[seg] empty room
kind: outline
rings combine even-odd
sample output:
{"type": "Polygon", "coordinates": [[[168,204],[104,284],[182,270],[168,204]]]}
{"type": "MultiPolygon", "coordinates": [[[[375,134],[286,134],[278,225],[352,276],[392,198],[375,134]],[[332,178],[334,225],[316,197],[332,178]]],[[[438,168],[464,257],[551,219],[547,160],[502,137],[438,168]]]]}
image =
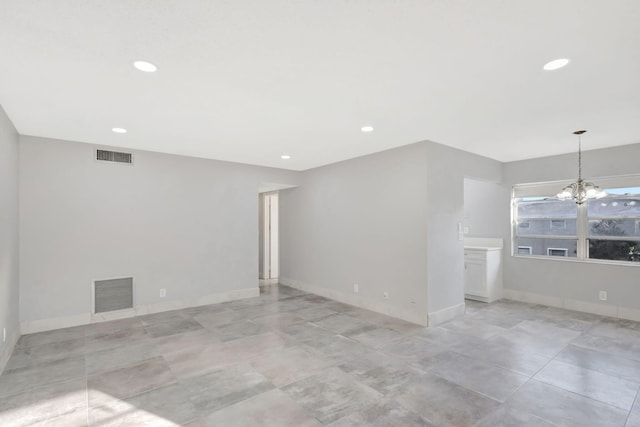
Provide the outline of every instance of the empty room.
{"type": "Polygon", "coordinates": [[[537,426],[640,426],[640,2],[633,0],[480,1],[394,0],[196,0],[66,1],[0,0],[0,426],[537,426]]]}

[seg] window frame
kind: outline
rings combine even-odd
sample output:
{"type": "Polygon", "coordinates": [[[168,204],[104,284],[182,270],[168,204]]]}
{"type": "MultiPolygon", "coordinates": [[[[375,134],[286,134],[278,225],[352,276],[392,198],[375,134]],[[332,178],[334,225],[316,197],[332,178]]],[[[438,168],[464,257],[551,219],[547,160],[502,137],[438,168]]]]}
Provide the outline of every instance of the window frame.
{"type": "MultiPolygon", "coordinates": [[[[588,225],[589,218],[587,210],[588,202],[577,206],[576,229],[577,244],[575,257],[546,255],[519,254],[518,249],[523,246],[517,244],[518,236],[517,200],[526,197],[552,197],[548,194],[555,195],[559,190],[571,182],[565,181],[546,182],[517,184],[512,186],[511,201],[511,257],[530,258],[550,260],[565,262],[574,262],[617,265],[639,268],[640,263],[633,261],[598,259],[589,257],[589,246],[588,225]]],[[[640,187],[640,175],[626,175],[613,177],[589,178],[603,189],[614,188],[635,188],[640,187]]],[[[636,240],[633,236],[621,237],[617,239],[614,235],[612,239],[608,237],[604,240],[636,240]]],[[[549,239],[557,238],[562,240],[562,236],[536,236],[532,235],[527,237],[543,237],[549,239]]],[[[636,222],[636,227],[640,227],[640,217],[636,222]]],[[[549,218],[551,224],[552,218],[549,218]]],[[[559,230],[562,228],[554,228],[559,230]]]]}

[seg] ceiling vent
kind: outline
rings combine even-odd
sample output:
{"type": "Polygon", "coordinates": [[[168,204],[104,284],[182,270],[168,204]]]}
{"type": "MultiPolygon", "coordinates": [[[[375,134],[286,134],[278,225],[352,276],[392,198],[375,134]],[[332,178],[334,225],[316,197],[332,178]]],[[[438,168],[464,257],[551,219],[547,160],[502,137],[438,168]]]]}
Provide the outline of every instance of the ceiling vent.
{"type": "Polygon", "coordinates": [[[95,314],[115,311],[129,309],[133,308],[133,277],[124,278],[101,280],[94,281],[94,312],[95,314]]]}
{"type": "Polygon", "coordinates": [[[132,164],[132,153],[119,152],[97,149],[96,152],[96,159],[99,161],[107,161],[112,162],[132,164]]]}

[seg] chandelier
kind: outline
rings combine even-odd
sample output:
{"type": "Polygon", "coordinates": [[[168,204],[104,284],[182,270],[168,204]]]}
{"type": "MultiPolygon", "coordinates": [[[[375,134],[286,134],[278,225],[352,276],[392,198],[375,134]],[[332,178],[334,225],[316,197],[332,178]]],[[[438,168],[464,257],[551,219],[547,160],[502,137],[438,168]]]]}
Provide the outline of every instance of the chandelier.
{"type": "Polygon", "coordinates": [[[574,131],[573,133],[578,136],[579,149],[578,154],[578,180],[562,189],[562,191],[555,196],[560,200],[568,201],[569,200],[574,200],[579,206],[589,199],[596,199],[601,198],[607,195],[605,191],[601,190],[598,186],[590,182],[583,181],[582,176],[581,142],[581,135],[587,131],[585,130],[574,131]]]}

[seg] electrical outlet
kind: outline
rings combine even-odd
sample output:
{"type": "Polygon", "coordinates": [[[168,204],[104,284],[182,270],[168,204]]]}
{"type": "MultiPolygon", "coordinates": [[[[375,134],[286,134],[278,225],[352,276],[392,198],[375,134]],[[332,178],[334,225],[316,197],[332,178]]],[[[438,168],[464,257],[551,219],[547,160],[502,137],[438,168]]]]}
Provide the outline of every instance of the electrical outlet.
{"type": "Polygon", "coordinates": [[[354,293],[358,293],[359,291],[359,286],[356,282],[353,286],[353,291],[354,293]]]}
{"type": "Polygon", "coordinates": [[[383,293],[384,299],[389,299],[389,294],[388,292],[385,292],[383,293]]]}
{"type": "Polygon", "coordinates": [[[162,298],[166,297],[166,288],[161,288],[160,291],[160,298],[162,298]]]}
{"type": "Polygon", "coordinates": [[[607,299],[607,291],[599,291],[599,300],[604,301],[608,300],[607,299]]]}

